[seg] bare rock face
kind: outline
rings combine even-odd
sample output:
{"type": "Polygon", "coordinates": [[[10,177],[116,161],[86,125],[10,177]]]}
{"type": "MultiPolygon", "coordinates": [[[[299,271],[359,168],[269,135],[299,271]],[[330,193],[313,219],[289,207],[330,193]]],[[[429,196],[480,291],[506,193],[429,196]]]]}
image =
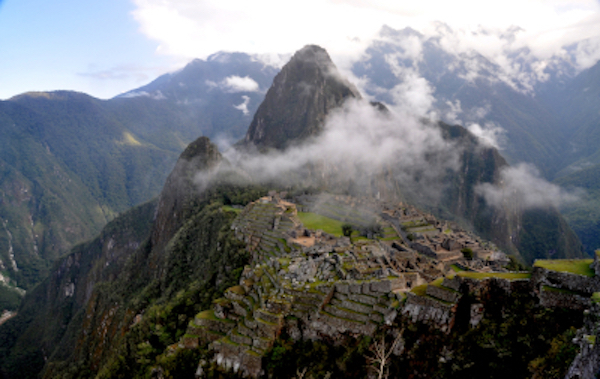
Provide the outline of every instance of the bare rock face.
{"type": "Polygon", "coordinates": [[[336,67],[325,50],[319,46],[308,45],[296,53],[275,78],[263,102],[255,115],[244,140],[246,146],[255,146],[259,149],[271,148],[283,149],[295,142],[318,134],[322,131],[324,120],[330,110],[339,106],[348,98],[361,98],[357,89],[339,74],[336,67]]]}

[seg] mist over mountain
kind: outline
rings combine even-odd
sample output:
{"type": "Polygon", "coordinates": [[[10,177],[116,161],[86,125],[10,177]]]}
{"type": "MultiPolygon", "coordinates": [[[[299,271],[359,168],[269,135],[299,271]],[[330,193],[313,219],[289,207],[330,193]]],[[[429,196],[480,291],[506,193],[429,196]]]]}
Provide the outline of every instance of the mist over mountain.
{"type": "MultiPolygon", "coordinates": [[[[259,148],[250,150],[246,144],[223,152],[204,135],[186,147],[166,181],[158,200],[137,207],[113,219],[96,239],[80,245],[54,263],[50,275],[25,298],[17,316],[0,327],[2,373],[10,376],[28,362],[24,377],[89,376],[114,377],[146,372],[156,365],[173,377],[175,372],[196,370],[200,352],[186,354],[187,345],[176,343],[181,338],[197,338],[184,332],[193,325],[194,315],[210,306],[225,289],[234,286],[252,258],[246,250],[254,241],[241,242],[232,223],[239,213],[229,205],[245,205],[265,194],[268,187],[302,194],[325,191],[355,199],[366,197],[391,204],[406,201],[422,206],[441,217],[447,216],[528,262],[541,257],[581,257],[580,243],[547,197],[533,202],[518,184],[508,180],[520,172],[524,179],[536,178],[542,188],[547,183],[537,173],[509,166],[496,148],[489,146],[461,126],[426,120],[409,106],[392,104],[388,107],[365,100],[337,71],[324,50],[310,45],[296,54],[275,79],[247,132],[245,142],[259,148]]],[[[283,222],[281,217],[271,222],[260,219],[250,232],[258,236],[283,222]]]]}
{"type": "Polygon", "coordinates": [[[384,27],[379,36],[365,52],[364,57],[353,66],[352,70],[355,75],[366,80],[365,89],[369,95],[378,100],[393,104],[405,100],[398,96],[411,91],[415,97],[423,99],[431,97],[434,103],[434,116],[450,123],[459,123],[489,138],[490,142],[501,148],[510,163],[525,162],[533,163],[549,176],[556,170],[563,140],[559,121],[534,95],[536,81],[535,75],[525,70],[526,80],[516,80],[502,67],[475,51],[453,51],[444,45],[443,36],[431,37],[423,35],[411,29],[397,30],[384,27]]]}
{"type": "MultiPolygon", "coordinates": [[[[292,74],[303,80],[289,76],[289,69],[281,72],[270,91],[277,91],[289,80],[299,83],[293,91],[285,91],[287,98],[273,96],[258,109],[278,69],[244,53],[217,53],[205,60],[195,60],[179,71],[164,75],[149,84],[106,101],[68,92],[24,94],[4,102],[3,127],[5,148],[0,158],[7,176],[2,184],[15,200],[3,202],[4,225],[0,237],[3,265],[14,284],[28,287],[48,261],[77,241],[90,237],[117,213],[156,195],[178,153],[199,135],[209,136],[223,148],[243,138],[260,149],[268,146],[278,149],[324,131],[326,114],[348,97],[360,98],[355,85],[330,75],[334,66],[325,52],[312,47],[301,54],[321,55],[326,63],[323,67],[307,65],[297,58],[292,74]],[[50,211],[42,211],[47,201],[39,199],[39,193],[64,184],[51,184],[62,178],[70,178],[66,197],[53,190],[55,199],[75,199],[75,201],[58,200],[50,211]],[[38,125],[29,132],[30,147],[21,147],[23,126],[28,123],[38,125]],[[61,161],[44,170],[14,167],[19,166],[43,167],[56,159],[61,161]],[[304,108],[286,106],[297,101],[313,101],[304,108]],[[83,220],[66,227],[56,219],[83,220]],[[15,264],[24,268],[16,275],[9,252],[13,251],[15,264]],[[47,174],[60,168],[66,172],[61,176],[47,174]],[[29,199],[37,181],[42,189],[29,199]],[[40,155],[44,150],[54,157],[47,159],[40,155]],[[53,219],[44,222],[42,213],[53,219]],[[290,114],[296,108],[305,113],[290,114]],[[283,122],[288,128],[276,127],[283,122]]],[[[499,65],[475,51],[463,51],[452,46],[453,32],[440,25],[437,37],[426,36],[411,29],[395,30],[384,26],[379,36],[352,67],[352,72],[370,100],[382,101],[402,117],[412,119],[417,115],[464,125],[488,145],[498,147],[509,163],[529,162],[539,169],[541,177],[552,178],[597,163],[594,131],[597,124],[597,80],[598,64],[579,73],[573,58],[556,59],[543,68],[524,51],[513,54],[511,64],[499,65]]],[[[334,117],[340,122],[350,123],[363,113],[348,108],[334,117]]],[[[576,223],[579,235],[594,234],[581,226],[596,222],[590,215],[589,221],[576,223]]],[[[367,149],[380,149],[377,143],[355,149],[363,155],[367,149]]],[[[305,162],[307,154],[299,149],[295,162],[305,162]]],[[[398,133],[393,127],[384,128],[381,135],[398,133]]],[[[440,176],[438,172],[431,171],[429,182],[440,176]]],[[[330,144],[337,145],[333,133],[329,133],[330,144]]],[[[369,172],[369,164],[362,164],[360,170],[369,172]]],[[[411,140],[413,147],[426,140],[411,140]]],[[[588,252],[596,248],[586,244],[588,252]]]]}

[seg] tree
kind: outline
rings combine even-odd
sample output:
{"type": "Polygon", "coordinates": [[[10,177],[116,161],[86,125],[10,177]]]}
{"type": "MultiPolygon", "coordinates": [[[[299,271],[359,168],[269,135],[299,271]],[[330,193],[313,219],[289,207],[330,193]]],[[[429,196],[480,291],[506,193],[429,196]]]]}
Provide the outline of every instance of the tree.
{"type": "Polygon", "coordinates": [[[350,237],[353,231],[352,225],[346,223],[341,226],[342,230],[344,236],[349,237],[350,237]]]}
{"type": "Polygon", "coordinates": [[[464,257],[468,260],[472,260],[473,258],[473,253],[472,249],[468,248],[464,248],[460,250],[462,252],[464,257]]]}
{"type": "Polygon", "coordinates": [[[390,356],[395,349],[397,345],[401,340],[403,330],[402,329],[389,347],[388,347],[385,340],[385,332],[382,336],[380,341],[377,341],[372,344],[369,349],[371,356],[366,357],[372,369],[376,371],[378,379],[388,378],[389,372],[388,364],[390,359],[390,356]]]}

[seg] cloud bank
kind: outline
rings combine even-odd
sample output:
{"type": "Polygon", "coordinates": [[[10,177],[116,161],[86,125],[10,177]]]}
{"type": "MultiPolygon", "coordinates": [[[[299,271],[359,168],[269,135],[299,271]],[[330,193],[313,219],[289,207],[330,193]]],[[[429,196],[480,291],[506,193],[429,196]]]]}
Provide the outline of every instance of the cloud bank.
{"type": "Polygon", "coordinates": [[[487,203],[492,206],[500,208],[505,207],[508,203],[516,200],[521,207],[526,208],[535,208],[551,206],[557,207],[577,201],[583,193],[582,190],[578,190],[568,191],[543,179],[536,168],[527,164],[520,164],[513,167],[508,167],[502,170],[500,185],[496,186],[489,183],[485,183],[476,187],[476,193],[484,197],[487,203]]]}
{"type": "MultiPolygon", "coordinates": [[[[290,53],[309,43],[317,44],[327,49],[337,62],[343,62],[348,57],[356,59],[385,23],[396,30],[411,27],[428,36],[441,36],[440,43],[447,51],[461,54],[475,49],[513,75],[521,69],[520,65],[533,57],[549,64],[553,57],[562,57],[566,47],[585,40],[577,52],[576,62],[579,68],[585,68],[597,61],[600,47],[600,3],[593,0],[570,1],[566,0],[508,0],[501,2],[423,0],[419,2],[400,2],[392,0],[307,0],[303,2],[284,2],[272,0],[258,0],[251,2],[239,0],[228,0],[193,2],[185,0],[133,0],[136,7],[133,16],[146,36],[158,42],[158,53],[190,59],[205,58],[217,51],[241,51],[259,54],[290,53]]],[[[418,46],[414,45],[406,50],[418,55],[418,46]]]]}
{"type": "Polygon", "coordinates": [[[228,77],[217,83],[213,81],[206,81],[206,84],[210,87],[218,88],[225,92],[231,93],[246,92],[259,92],[260,90],[259,84],[255,80],[248,76],[242,77],[234,75],[228,77]]]}
{"type": "MultiPolygon", "coordinates": [[[[422,122],[421,118],[408,107],[397,107],[387,111],[382,111],[372,105],[368,101],[351,99],[345,102],[343,106],[329,114],[325,122],[324,131],[316,138],[309,139],[299,145],[291,147],[284,151],[271,151],[261,154],[249,154],[232,148],[224,152],[224,156],[239,173],[255,182],[283,185],[313,185],[320,183],[334,186],[338,183],[351,183],[352,188],[364,193],[375,188],[373,184],[384,173],[392,176],[396,183],[400,183],[406,196],[416,192],[421,199],[437,200],[443,190],[440,179],[446,172],[458,169],[460,152],[454,144],[443,139],[439,128],[422,122]]],[[[202,189],[211,177],[202,172],[196,179],[202,189]]]]}

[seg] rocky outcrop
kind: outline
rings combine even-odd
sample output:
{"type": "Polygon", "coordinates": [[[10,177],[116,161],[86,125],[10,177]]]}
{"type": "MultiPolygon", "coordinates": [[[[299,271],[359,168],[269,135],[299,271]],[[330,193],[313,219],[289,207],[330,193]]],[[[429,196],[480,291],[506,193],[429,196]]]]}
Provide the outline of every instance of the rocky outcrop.
{"type": "Polygon", "coordinates": [[[598,321],[600,321],[600,304],[593,302],[588,310],[584,314],[584,326],[577,333],[577,335],[573,342],[579,345],[580,351],[573,361],[564,379],[573,379],[596,378],[600,372],[600,329],[598,321]]]}
{"type": "Polygon", "coordinates": [[[600,291],[600,276],[591,276],[580,275],[568,272],[562,272],[550,270],[542,267],[534,267],[532,277],[532,281],[537,289],[539,290],[541,286],[546,286],[558,288],[586,295],[589,297],[592,293],[600,291]]]}
{"type": "Polygon", "coordinates": [[[159,198],[151,240],[154,250],[160,251],[173,236],[175,232],[181,225],[186,216],[186,208],[191,200],[200,196],[214,173],[213,171],[223,159],[217,148],[207,137],[200,137],[189,145],[181,155],[174,168],[167,180],[159,198]]]}
{"type": "Polygon", "coordinates": [[[247,146],[255,146],[260,149],[268,148],[283,149],[308,137],[318,135],[323,129],[324,121],[329,111],[340,106],[348,98],[361,98],[356,88],[339,74],[334,64],[325,50],[318,46],[308,45],[294,54],[292,58],[276,76],[263,102],[259,107],[245,137],[244,142],[247,146]]]}

